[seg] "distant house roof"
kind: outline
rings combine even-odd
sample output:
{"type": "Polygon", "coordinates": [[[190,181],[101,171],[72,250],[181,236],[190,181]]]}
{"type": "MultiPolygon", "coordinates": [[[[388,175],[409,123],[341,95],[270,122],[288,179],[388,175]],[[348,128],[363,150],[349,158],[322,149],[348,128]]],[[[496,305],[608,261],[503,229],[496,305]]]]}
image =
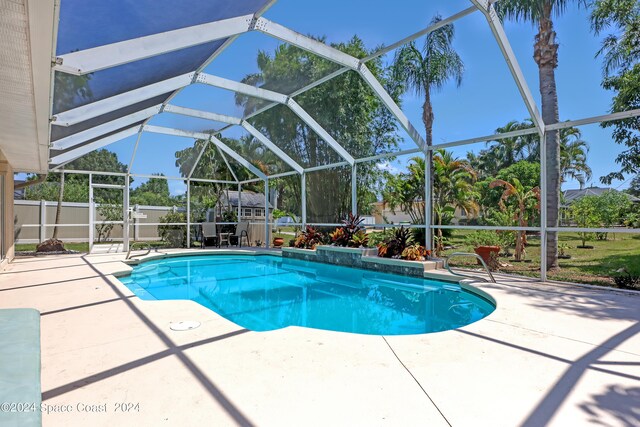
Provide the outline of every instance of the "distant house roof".
{"type": "MultiPolygon", "coordinates": [[[[264,208],[265,204],[265,199],[264,194],[260,193],[256,193],[251,191],[241,191],[241,206],[251,208],[255,207],[260,208],[260,207],[264,208]]],[[[221,201],[225,204],[229,204],[234,207],[238,207],[238,191],[224,191],[221,197],[221,201]]],[[[269,202],[269,208],[272,209],[273,207],[269,202]]]]}
{"type": "MultiPolygon", "coordinates": [[[[566,190],[564,193],[564,206],[569,205],[575,201],[580,199],[588,195],[599,196],[608,191],[619,192],[619,191],[611,188],[589,187],[590,188],[578,189],[566,190]]],[[[626,194],[628,193],[623,193],[634,203],[640,202],[640,199],[632,195],[626,194]]]]}
{"type": "MultiPolygon", "coordinates": [[[[14,190],[14,200],[24,200],[25,193],[25,189],[24,188],[20,189],[14,190]]],[[[14,184],[21,184],[25,182],[25,180],[16,180],[15,179],[14,184]]]]}

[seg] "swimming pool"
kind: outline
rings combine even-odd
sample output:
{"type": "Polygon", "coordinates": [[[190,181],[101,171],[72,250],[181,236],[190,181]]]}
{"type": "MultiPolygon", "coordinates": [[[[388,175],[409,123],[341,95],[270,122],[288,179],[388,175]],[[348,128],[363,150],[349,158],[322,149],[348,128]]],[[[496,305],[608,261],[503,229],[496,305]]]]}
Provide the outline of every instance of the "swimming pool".
{"type": "Polygon", "coordinates": [[[145,262],[133,268],[132,275],[119,279],[140,298],[146,300],[171,300],[182,299],[195,301],[242,327],[255,331],[267,331],[295,325],[305,327],[364,334],[389,335],[421,334],[458,328],[484,318],[494,310],[495,306],[485,298],[460,288],[457,284],[403,276],[266,255],[205,255],[167,258],[145,262]]]}

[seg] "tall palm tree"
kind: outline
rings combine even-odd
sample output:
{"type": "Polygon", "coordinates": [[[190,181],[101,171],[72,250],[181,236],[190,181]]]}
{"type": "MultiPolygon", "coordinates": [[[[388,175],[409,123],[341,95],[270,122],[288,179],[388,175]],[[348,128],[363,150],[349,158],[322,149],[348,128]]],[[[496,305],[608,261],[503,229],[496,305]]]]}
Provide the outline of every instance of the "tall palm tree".
{"type": "MultiPolygon", "coordinates": [[[[476,173],[471,167],[468,161],[454,157],[452,152],[441,149],[436,151],[434,158],[434,185],[433,189],[435,221],[436,225],[442,225],[444,216],[449,212],[453,213],[458,208],[469,216],[479,213],[479,206],[474,197],[474,183],[476,179],[476,173]]],[[[443,251],[443,240],[442,229],[437,228],[436,251],[438,255],[443,251]]]]}
{"type": "MultiPolygon", "coordinates": [[[[400,48],[395,57],[393,69],[396,79],[405,83],[405,91],[413,91],[416,95],[424,97],[422,118],[425,128],[427,146],[433,145],[433,138],[432,134],[434,118],[431,95],[434,90],[440,90],[449,80],[454,79],[457,85],[461,84],[464,67],[463,62],[452,46],[454,35],[454,24],[448,24],[426,35],[421,50],[416,45],[414,41],[400,48]]],[[[429,169],[433,173],[433,153],[430,149],[426,157],[429,169]]],[[[441,17],[437,14],[431,21],[431,25],[441,21],[441,17]]],[[[430,172],[431,180],[429,188],[433,188],[434,174],[430,172]]],[[[426,243],[431,247],[431,242],[426,243]]]]}
{"type": "MultiPolygon", "coordinates": [[[[570,0],[505,0],[498,2],[495,6],[499,15],[519,21],[530,21],[537,26],[538,31],[535,37],[533,58],[538,66],[541,98],[542,119],[545,125],[555,124],[559,121],[557,88],[555,77],[555,69],[558,65],[558,48],[553,22],[553,18],[562,14],[571,2],[570,0]]],[[[546,195],[545,205],[547,210],[547,225],[557,227],[559,214],[561,177],[560,170],[560,142],[558,130],[545,132],[545,144],[547,156],[546,195]]],[[[548,269],[558,269],[558,262],[557,233],[550,231],[547,235],[547,250],[546,257],[548,269]]],[[[573,0],[579,4],[584,5],[586,0],[573,0]]]]}

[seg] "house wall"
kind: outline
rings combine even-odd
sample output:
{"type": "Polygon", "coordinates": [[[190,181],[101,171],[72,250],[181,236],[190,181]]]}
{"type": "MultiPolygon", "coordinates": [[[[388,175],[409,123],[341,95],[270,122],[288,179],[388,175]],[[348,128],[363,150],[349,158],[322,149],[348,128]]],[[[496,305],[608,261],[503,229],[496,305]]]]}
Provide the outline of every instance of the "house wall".
{"type": "Polygon", "coordinates": [[[1,183],[0,194],[0,221],[2,222],[0,226],[0,244],[1,248],[0,253],[0,270],[4,269],[8,263],[14,258],[14,215],[13,210],[14,188],[13,169],[0,150],[0,179],[1,183]]]}

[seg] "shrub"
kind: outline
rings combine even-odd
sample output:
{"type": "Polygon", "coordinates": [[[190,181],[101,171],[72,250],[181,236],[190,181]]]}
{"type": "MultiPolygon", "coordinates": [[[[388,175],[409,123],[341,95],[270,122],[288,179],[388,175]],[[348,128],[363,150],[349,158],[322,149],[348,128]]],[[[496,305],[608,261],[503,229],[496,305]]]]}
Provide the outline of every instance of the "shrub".
{"type": "Polygon", "coordinates": [[[159,219],[159,222],[167,224],[167,225],[158,225],[158,232],[162,240],[173,247],[186,247],[186,242],[187,238],[186,231],[186,225],[169,225],[173,223],[186,223],[186,214],[182,212],[170,212],[159,219]]]}
{"type": "Polygon", "coordinates": [[[298,248],[311,249],[315,249],[316,245],[322,244],[323,235],[312,226],[307,226],[306,229],[297,236],[294,242],[294,247],[298,248]]]}
{"type": "Polygon", "coordinates": [[[479,230],[470,234],[465,237],[465,242],[472,247],[475,248],[482,246],[499,246],[503,243],[501,237],[495,231],[487,230],[479,230]]]}
{"type": "Polygon", "coordinates": [[[427,259],[431,255],[431,251],[428,250],[423,246],[417,243],[412,245],[408,246],[402,251],[401,258],[406,260],[417,261],[423,261],[427,259]]]}
{"type": "Polygon", "coordinates": [[[625,289],[640,290],[640,276],[635,276],[628,274],[624,276],[617,276],[613,278],[615,283],[617,287],[625,289]]]}
{"type": "Polygon", "coordinates": [[[365,231],[361,224],[365,220],[358,215],[354,216],[351,212],[348,217],[342,221],[343,225],[335,229],[330,235],[332,244],[343,247],[357,247],[366,246],[367,239],[365,231]]]}

